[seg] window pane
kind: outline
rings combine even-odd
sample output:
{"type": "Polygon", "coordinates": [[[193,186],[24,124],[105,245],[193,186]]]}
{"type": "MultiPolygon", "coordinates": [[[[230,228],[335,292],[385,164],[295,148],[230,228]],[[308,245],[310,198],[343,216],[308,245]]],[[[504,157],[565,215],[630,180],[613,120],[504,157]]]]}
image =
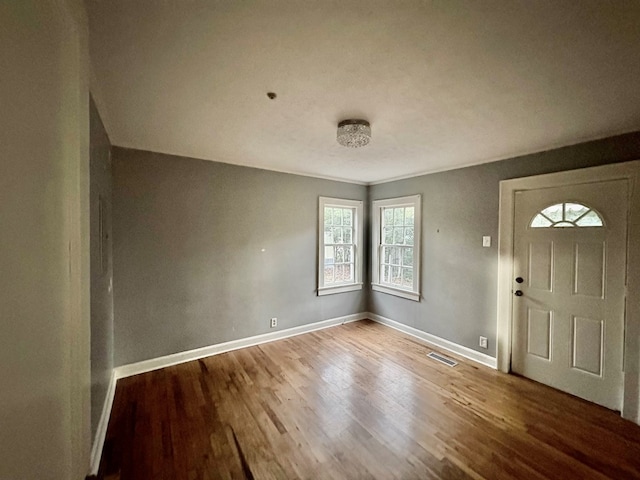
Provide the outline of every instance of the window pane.
{"type": "Polygon", "coordinates": [[[336,250],[335,255],[335,259],[336,263],[340,263],[344,262],[344,247],[336,247],[335,250],[336,250]]]}
{"type": "Polygon", "coordinates": [[[414,228],[412,227],[406,227],[404,230],[404,243],[407,245],[413,245],[414,241],[414,228]]]}
{"type": "Polygon", "coordinates": [[[404,224],[407,226],[413,226],[414,224],[414,207],[406,207],[405,210],[405,219],[404,224]]]}
{"type": "Polygon", "coordinates": [[[402,265],[402,251],[405,249],[397,247],[392,250],[394,250],[393,255],[393,264],[396,265],[402,265]]]}
{"type": "Polygon", "coordinates": [[[390,271],[391,267],[384,265],[382,269],[382,282],[385,283],[390,283],[390,271]]]}
{"type": "Polygon", "coordinates": [[[347,282],[347,281],[351,280],[351,274],[350,276],[351,267],[349,264],[345,264],[341,267],[343,267],[343,281],[347,282]]]}
{"type": "Polygon", "coordinates": [[[404,268],[402,274],[402,286],[406,288],[412,288],[413,286],[413,270],[409,268],[404,268]]]}
{"type": "Polygon", "coordinates": [[[330,227],[328,227],[324,229],[324,243],[333,243],[332,240],[333,239],[332,230],[330,227]]]}
{"type": "Polygon", "coordinates": [[[400,285],[401,283],[401,267],[397,266],[391,266],[391,279],[390,283],[394,285],[400,285]]]}
{"type": "Polygon", "coordinates": [[[396,227],[395,229],[394,227],[393,242],[395,244],[403,244],[404,242],[404,229],[401,227],[396,227]]]}
{"type": "Polygon", "coordinates": [[[393,228],[391,227],[385,227],[384,230],[384,238],[383,243],[388,244],[392,244],[393,242],[393,228]]]}
{"type": "Polygon", "coordinates": [[[394,208],[394,225],[399,226],[403,225],[404,223],[404,207],[400,207],[398,208],[394,208]]]}
{"type": "Polygon", "coordinates": [[[397,265],[398,263],[398,249],[395,247],[388,247],[389,256],[388,257],[388,261],[385,263],[388,263],[392,265],[397,265]]]}
{"type": "Polygon", "coordinates": [[[333,224],[336,225],[342,225],[342,210],[344,209],[338,208],[334,208],[333,211],[333,224]]]}
{"type": "Polygon", "coordinates": [[[546,208],[540,212],[554,222],[562,221],[563,211],[563,204],[557,204],[546,208]]]}
{"type": "Polygon", "coordinates": [[[343,280],[344,275],[343,274],[343,265],[336,265],[335,270],[335,282],[342,282],[343,280]]]}
{"type": "Polygon", "coordinates": [[[350,247],[342,247],[344,248],[343,253],[344,251],[344,261],[347,262],[352,262],[353,254],[352,256],[353,251],[353,247],[348,246],[350,247]]]}
{"type": "Polygon", "coordinates": [[[333,242],[331,243],[337,243],[335,244],[343,243],[342,240],[342,228],[340,227],[333,227],[333,242]]]}
{"type": "Polygon", "coordinates": [[[403,265],[408,266],[413,266],[413,249],[411,248],[406,248],[404,249],[403,250],[403,265]]]}
{"type": "Polygon", "coordinates": [[[577,225],[581,227],[592,226],[596,226],[600,227],[603,226],[603,222],[600,216],[594,211],[591,211],[577,221],[577,225]]]}
{"type": "Polygon", "coordinates": [[[393,208],[385,208],[383,209],[384,215],[384,225],[393,225],[393,208]]]}
{"type": "Polygon", "coordinates": [[[352,264],[345,264],[344,267],[345,281],[349,281],[353,282],[354,280],[354,265],[352,264]]]}
{"type": "Polygon", "coordinates": [[[338,283],[343,282],[343,265],[339,264],[341,265],[336,265],[335,270],[335,283],[338,283]]]}
{"type": "Polygon", "coordinates": [[[343,214],[342,221],[343,219],[343,224],[347,226],[352,226],[353,222],[353,209],[345,209],[343,210],[343,214]]]}
{"type": "Polygon", "coordinates": [[[335,271],[333,266],[325,266],[324,271],[324,280],[325,284],[329,284],[334,282],[334,271],[335,271]]]}
{"type": "Polygon", "coordinates": [[[324,259],[325,265],[330,265],[334,263],[335,263],[334,251],[334,247],[325,247],[325,251],[324,249],[325,254],[325,258],[324,259]]]}
{"type": "Polygon", "coordinates": [[[352,229],[347,227],[343,227],[343,231],[344,237],[343,236],[344,243],[348,243],[349,244],[353,243],[352,240],[352,229]]]}
{"type": "Polygon", "coordinates": [[[327,226],[331,226],[332,224],[333,213],[333,209],[330,207],[324,207],[324,223],[325,227],[327,226]]]}
{"type": "Polygon", "coordinates": [[[565,215],[565,220],[572,222],[589,211],[589,208],[583,205],[574,203],[565,203],[564,211],[565,215]]]}
{"type": "Polygon", "coordinates": [[[382,259],[382,263],[387,264],[391,263],[390,262],[390,259],[391,251],[390,247],[383,247],[382,259]]]}
{"type": "Polygon", "coordinates": [[[577,221],[576,224],[581,227],[587,227],[591,226],[594,227],[598,226],[599,227],[603,226],[602,220],[596,212],[591,211],[577,221]]]}
{"type": "Polygon", "coordinates": [[[537,214],[536,216],[531,223],[531,227],[534,228],[544,228],[552,226],[552,222],[541,214],[537,214]]]}

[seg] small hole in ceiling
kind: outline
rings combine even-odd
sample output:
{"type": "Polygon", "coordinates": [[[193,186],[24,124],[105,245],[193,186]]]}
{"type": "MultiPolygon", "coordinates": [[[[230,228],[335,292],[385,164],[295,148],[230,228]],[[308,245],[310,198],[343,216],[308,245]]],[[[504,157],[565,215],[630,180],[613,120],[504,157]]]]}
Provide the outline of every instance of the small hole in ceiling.
{"type": "Polygon", "coordinates": [[[274,100],[277,96],[277,94],[273,92],[267,92],[267,95],[269,99],[274,100]]]}

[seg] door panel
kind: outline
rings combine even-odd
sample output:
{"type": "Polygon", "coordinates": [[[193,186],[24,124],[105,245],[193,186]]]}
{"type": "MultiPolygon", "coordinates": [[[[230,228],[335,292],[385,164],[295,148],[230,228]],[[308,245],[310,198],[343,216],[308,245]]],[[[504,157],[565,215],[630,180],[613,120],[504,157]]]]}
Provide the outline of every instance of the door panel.
{"type": "Polygon", "coordinates": [[[627,181],[614,181],[517,192],[515,201],[513,290],[521,290],[521,296],[514,297],[512,351],[512,371],[613,409],[620,409],[622,396],[622,359],[627,217],[627,181]],[[527,280],[519,285],[515,280],[518,276],[527,280]]]}
{"type": "Polygon", "coordinates": [[[573,317],[572,367],[582,371],[595,374],[600,376],[602,372],[602,354],[604,350],[603,339],[603,333],[604,321],[600,320],[581,317],[573,317]]]}
{"type": "Polygon", "coordinates": [[[575,274],[574,289],[573,293],[577,295],[581,295],[604,298],[604,278],[606,269],[605,262],[605,256],[606,244],[602,242],[596,243],[576,243],[574,251],[574,270],[575,274]]]}
{"type": "Polygon", "coordinates": [[[551,344],[551,311],[528,308],[528,353],[537,356],[546,360],[550,360],[551,344]]]}
{"type": "Polygon", "coordinates": [[[529,263],[528,267],[529,275],[529,287],[550,292],[552,291],[553,246],[553,242],[531,242],[529,245],[529,263]]]}

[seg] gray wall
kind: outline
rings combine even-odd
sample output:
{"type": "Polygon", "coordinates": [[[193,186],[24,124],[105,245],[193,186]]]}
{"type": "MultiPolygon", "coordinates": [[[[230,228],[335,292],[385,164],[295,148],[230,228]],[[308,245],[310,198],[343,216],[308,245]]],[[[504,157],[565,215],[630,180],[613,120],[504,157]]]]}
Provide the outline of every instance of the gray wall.
{"type": "Polygon", "coordinates": [[[113,367],[113,301],[111,285],[112,275],[112,184],[110,142],[96,106],[91,99],[90,108],[90,223],[91,323],[91,434],[94,439],[105,401],[113,367]],[[102,202],[102,219],[100,215],[100,198],[102,202]],[[102,220],[102,229],[99,227],[102,220]]]}
{"type": "Polygon", "coordinates": [[[45,2],[38,0],[0,2],[0,146],[0,479],[81,479],[87,473],[89,441],[88,393],[89,385],[88,243],[80,240],[80,230],[88,229],[88,190],[89,128],[88,94],[82,52],[87,50],[81,36],[86,27],[72,19],[68,6],[73,2],[45,2]]]}
{"type": "Polygon", "coordinates": [[[318,196],[329,196],[366,200],[367,189],[363,186],[129,149],[113,148],[115,364],[121,365],[209,345],[365,311],[366,295],[361,291],[316,297],[318,196]],[[278,317],[278,329],[269,329],[270,317],[278,317]]]}
{"type": "Polygon", "coordinates": [[[497,292],[499,181],[514,178],[636,159],[640,159],[640,132],[487,164],[371,186],[369,193],[370,201],[414,194],[422,194],[422,254],[421,287],[423,298],[419,303],[378,292],[369,292],[369,311],[459,344],[493,356],[496,352],[497,292]],[[489,350],[477,347],[480,334],[489,338],[489,350]],[[486,235],[492,236],[491,248],[482,248],[482,237],[486,235]]]}

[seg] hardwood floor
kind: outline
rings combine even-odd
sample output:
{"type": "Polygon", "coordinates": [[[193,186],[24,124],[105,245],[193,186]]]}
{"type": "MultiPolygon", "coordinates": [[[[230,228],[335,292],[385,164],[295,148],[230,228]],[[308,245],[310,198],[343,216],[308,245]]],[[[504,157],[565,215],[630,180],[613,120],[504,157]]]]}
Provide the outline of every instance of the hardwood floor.
{"type": "Polygon", "coordinates": [[[365,478],[390,479],[627,479],[640,478],[640,427],[605,409],[517,376],[503,374],[443,352],[461,363],[451,369],[425,356],[432,349],[401,333],[367,320],[240,350],[119,380],[99,476],[105,479],[296,479],[356,479],[365,478]]]}

